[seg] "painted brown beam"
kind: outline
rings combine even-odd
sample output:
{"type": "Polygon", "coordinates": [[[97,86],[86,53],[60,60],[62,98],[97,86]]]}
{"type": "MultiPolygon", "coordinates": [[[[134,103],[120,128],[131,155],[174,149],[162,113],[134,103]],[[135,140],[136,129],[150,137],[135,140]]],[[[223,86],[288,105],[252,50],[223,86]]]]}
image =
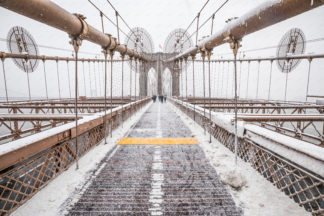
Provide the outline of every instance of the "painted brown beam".
{"type": "MultiPolygon", "coordinates": [[[[75,120],[75,116],[73,113],[72,115],[66,114],[0,114],[0,121],[49,121],[53,120],[58,121],[71,121],[75,120]]],[[[80,117],[78,118],[82,118],[82,116],[86,116],[84,114],[80,114],[80,117]]]]}
{"type": "Polygon", "coordinates": [[[196,55],[199,51],[203,49],[212,50],[213,48],[228,42],[228,39],[241,40],[245,36],[260,30],[308,11],[318,7],[324,5],[324,1],[322,0],[277,0],[270,0],[253,9],[238,19],[233,21],[228,24],[222,29],[216,33],[197,44],[197,46],[190,48],[184,52],[174,57],[165,61],[168,62],[178,60],[178,59],[188,57],[192,55],[196,55]]]}
{"type": "MultiPolygon", "coordinates": [[[[251,106],[247,105],[249,106],[238,106],[238,109],[243,109],[241,108],[248,109],[324,109],[324,106],[322,105],[302,105],[298,106],[294,105],[274,106],[251,106]]],[[[201,106],[202,108],[221,109],[233,109],[236,107],[233,105],[218,105],[216,106],[201,106]]]]}
{"type": "MultiPolygon", "coordinates": [[[[51,1],[47,0],[0,0],[0,6],[25,16],[43,23],[63,31],[73,36],[79,36],[83,31],[83,24],[79,18],[73,14],[72,14],[51,1]]],[[[143,57],[135,51],[127,48],[126,45],[118,44],[116,38],[113,38],[111,35],[105,34],[91,26],[87,24],[87,31],[85,35],[84,34],[84,39],[99,45],[102,47],[109,49],[113,49],[119,52],[139,59],[148,60],[143,57]]]]}
{"type": "Polygon", "coordinates": [[[321,122],[324,121],[324,115],[298,115],[300,114],[292,115],[287,115],[281,114],[279,115],[238,115],[238,120],[249,121],[275,121],[275,122],[279,121],[283,122],[285,121],[289,122],[294,121],[317,121],[321,122]]]}
{"type": "MultiPolygon", "coordinates": [[[[22,104],[23,105],[15,104],[11,104],[9,105],[0,105],[0,109],[10,109],[14,108],[25,109],[53,109],[51,108],[58,109],[73,109],[76,108],[72,105],[52,105],[54,106],[48,105],[44,105],[22,104]]],[[[109,106],[105,107],[104,105],[81,105],[77,107],[79,108],[77,109],[103,109],[105,108],[110,109],[111,107],[109,106]]],[[[116,106],[112,106],[113,109],[114,108],[118,106],[116,106]]]]}

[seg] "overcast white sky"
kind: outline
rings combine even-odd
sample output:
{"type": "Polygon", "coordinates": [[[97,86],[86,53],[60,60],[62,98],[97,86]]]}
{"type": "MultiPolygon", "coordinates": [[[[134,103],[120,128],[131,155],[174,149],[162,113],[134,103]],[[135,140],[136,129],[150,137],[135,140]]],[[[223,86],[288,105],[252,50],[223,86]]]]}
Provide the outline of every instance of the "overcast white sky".
{"type": "MultiPolygon", "coordinates": [[[[131,27],[143,27],[151,34],[155,47],[155,51],[159,51],[159,45],[163,45],[166,38],[170,32],[176,28],[186,28],[206,1],[196,0],[110,0],[131,27]]],[[[324,37],[324,7],[318,8],[245,37],[240,51],[270,46],[277,45],[284,34],[293,27],[297,27],[303,30],[307,40],[315,39],[324,37]]],[[[67,34],[45,25],[2,8],[0,8],[0,38],[5,39],[10,28],[14,26],[23,26],[32,34],[38,44],[68,49],[72,50],[68,42],[69,40],[67,34]]],[[[234,16],[238,17],[267,0],[232,0],[215,16],[214,32],[224,27],[226,19],[234,16]]],[[[80,13],[85,15],[89,24],[101,30],[99,12],[86,0],[54,0],[57,4],[72,13],[80,13]]],[[[304,60],[289,76],[289,99],[302,100],[304,96],[308,63],[304,60]]],[[[6,64],[9,93],[14,96],[21,96],[26,94],[26,82],[23,73],[7,59],[6,64]]],[[[312,94],[324,95],[324,85],[321,84],[324,79],[323,66],[323,61],[316,61],[312,66],[312,72],[310,80],[312,94]]],[[[42,63],[35,72],[31,75],[33,95],[38,96],[43,95],[43,85],[38,84],[42,81],[42,63]]],[[[274,67],[273,83],[278,84],[273,91],[277,99],[281,98],[285,75],[281,73],[274,67]]],[[[201,15],[201,23],[215,11],[225,0],[211,0],[201,15]]],[[[307,43],[306,53],[324,53],[324,42],[307,43]]],[[[49,75],[51,80],[50,89],[52,95],[57,94],[55,80],[56,67],[54,63],[49,63],[46,70],[54,72],[49,75]]],[[[115,20],[113,12],[105,0],[91,0],[96,4],[113,20],[115,20]]],[[[80,50],[81,52],[96,53],[101,57],[100,47],[85,41],[80,50]]],[[[40,48],[40,54],[56,56],[71,56],[71,52],[40,48]]],[[[247,52],[246,56],[274,56],[276,49],[268,49],[257,52],[247,52]]],[[[224,53],[231,53],[227,44],[213,50],[215,55],[225,57],[224,53]]],[[[116,36],[116,29],[105,20],[105,28],[106,32],[116,36]]],[[[203,36],[209,34],[211,25],[209,21],[199,34],[203,36]]],[[[0,97],[4,96],[3,78],[1,69],[0,85],[0,97]]],[[[6,42],[0,40],[0,51],[7,51],[6,42]]],[[[262,85],[267,85],[268,74],[263,74],[264,80],[260,81],[262,85]]],[[[269,65],[263,64],[260,69],[268,73],[269,65]]],[[[94,55],[81,53],[85,57],[93,57],[94,55]]],[[[66,70],[66,65],[60,65],[60,70],[66,70]]],[[[127,28],[121,24],[122,29],[127,32],[127,28]]],[[[195,25],[188,32],[193,33],[195,25]]],[[[247,70],[247,66],[243,65],[242,70],[247,70]]],[[[121,34],[122,43],[125,37],[121,34]]],[[[256,70],[254,64],[251,70],[256,70]]],[[[246,73],[242,74],[243,79],[246,73]]],[[[71,64],[71,72],[73,67],[71,64]]],[[[249,84],[253,86],[253,82],[249,84]]]]}

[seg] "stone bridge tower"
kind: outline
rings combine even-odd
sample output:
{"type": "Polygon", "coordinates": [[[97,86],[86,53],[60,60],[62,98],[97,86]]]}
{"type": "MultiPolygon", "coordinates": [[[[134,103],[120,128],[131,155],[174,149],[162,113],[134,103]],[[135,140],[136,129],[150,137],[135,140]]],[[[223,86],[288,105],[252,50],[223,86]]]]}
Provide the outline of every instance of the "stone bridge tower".
{"type": "Polygon", "coordinates": [[[164,61],[174,56],[174,54],[167,54],[160,52],[156,53],[152,53],[150,57],[152,60],[151,62],[147,62],[143,63],[140,64],[140,72],[139,76],[140,90],[139,89],[140,96],[147,96],[148,74],[149,70],[152,68],[156,71],[157,75],[157,92],[159,95],[163,94],[162,89],[162,76],[163,72],[167,67],[170,71],[172,76],[172,96],[179,96],[180,93],[179,88],[179,78],[180,70],[176,66],[174,62],[171,62],[167,63],[164,61]]]}

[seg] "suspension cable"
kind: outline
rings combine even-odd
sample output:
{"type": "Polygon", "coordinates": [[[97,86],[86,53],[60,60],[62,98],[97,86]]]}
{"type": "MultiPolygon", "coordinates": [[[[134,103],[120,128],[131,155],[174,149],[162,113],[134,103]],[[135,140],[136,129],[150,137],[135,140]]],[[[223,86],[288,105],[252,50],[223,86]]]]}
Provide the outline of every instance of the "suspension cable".
{"type": "Polygon", "coordinates": [[[249,85],[249,81],[250,67],[250,61],[248,61],[248,74],[247,79],[247,83],[246,87],[247,85],[246,92],[246,99],[248,99],[248,95],[249,85]]]}
{"type": "Polygon", "coordinates": [[[1,58],[2,64],[3,73],[5,88],[6,98],[6,102],[9,102],[8,97],[7,83],[6,76],[5,67],[4,63],[5,59],[4,57],[1,58]]]}
{"type": "Polygon", "coordinates": [[[240,78],[238,90],[238,97],[240,97],[240,94],[241,90],[240,92],[241,88],[242,76],[242,61],[240,61],[240,78]]]}
{"type": "Polygon", "coordinates": [[[114,51],[112,50],[110,50],[111,64],[111,70],[110,85],[110,107],[111,105],[110,110],[110,137],[112,137],[113,124],[112,123],[113,120],[112,115],[112,98],[113,92],[112,94],[113,88],[113,61],[114,51]]]}
{"type": "Polygon", "coordinates": [[[227,68],[226,83],[226,99],[228,97],[228,93],[229,83],[230,67],[230,63],[228,60],[227,64],[228,62],[227,68]]]}
{"type": "Polygon", "coordinates": [[[287,98],[287,94],[288,82],[288,77],[289,71],[287,71],[286,74],[285,87],[285,91],[284,100],[285,102],[287,98]]]}
{"type": "Polygon", "coordinates": [[[48,101],[48,90],[47,81],[46,70],[45,61],[45,57],[42,58],[43,63],[43,67],[44,79],[45,88],[46,92],[46,97],[48,101]]]}
{"type": "Polygon", "coordinates": [[[69,63],[68,59],[67,62],[66,60],[67,64],[68,78],[69,88],[70,100],[72,97],[71,92],[70,79],[69,65],[68,63],[69,63]]]}
{"type": "MultiPolygon", "coordinates": [[[[192,82],[193,86],[193,99],[195,99],[195,69],[194,65],[195,59],[195,55],[191,55],[192,61],[193,66],[192,64],[193,70],[193,84],[192,82]]],[[[194,122],[195,120],[195,104],[197,103],[194,103],[194,122]]]]}
{"type": "Polygon", "coordinates": [[[59,73],[58,64],[58,60],[56,60],[57,75],[58,88],[59,98],[60,100],[61,98],[60,83],[59,73]]]}
{"type": "Polygon", "coordinates": [[[99,91],[100,97],[102,95],[101,80],[101,73],[100,64],[98,60],[97,62],[97,66],[98,74],[99,87],[99,91]]]}
{"type": "Polygon", "coordinates": [[[258,99],[258,93],[259,87],[259,83],[260,69],[260,61],[258,61],[258,65],[257,78],[257,84],[256,95],[256,99],[258,99]]]}
{"type": "Polygon", "coordinates": [[[88,69],[89,81],[90,93],[90,97],[94,96],[92,94],[92,87],[91,82],[92,84],[91,79],[92,81],[91,74],[91,68],[90,61],[91,63],[90,59],[88,62],[88,67],[89,71],[88,69]]]}
{"type": "Polygon", "coordinates": [[[222,79],[220,80],[221,82],[221,91],[220,94],[221,92],[221,97],[223,97],[224,81],[223,83],[225,72],[224,74],[225,66],[225,61],[221,62],[223,63],[222,66],[222,71],[221,75],[222,79]]]}
{"type": "MultiPolygon", "coordinates": [[[[24,66],[24,71],[26,72],[27,78],[27,83],[28,89],[29,99],[31,102],[31,94],[30,81],[28,68],[25,68],[25,63],[24,66]]],[[[27,58],[26,63],[28,60],[27,58]]]]}
{"type": "Polygon", "coordinates": [[[130,59],[130,101],[132,101],[132,56],[130,59]]]}
{"type": "Polygon", "coordinates": [[[268,90],[268,102],[270,99],[271,86],[272,76],[272,72],[273,60],[269,61],[271,62],[270,69],[269,85],[268,90]]]}
{"type": "Polygon", "coordinates": [[[95,95],[97,98],[98,94],[98,90],[97,79],[96,74],[95,61],[93,61],[93,70],[94,68],[93,72],[94,76],[95,90],[95,95]]]}
{"type": "Polygon", "coordinates": [[[107,57],[108,53],[107,49],[105,49],[103,50],[105,61],[105,66],[104,64],[105,68],[104,81],[104,134],[105,144],[107,144],[106,127],[107,121],[106,117],[107,119],[107,57]]]}
{"type": "MultiPolygon", "coordinates": [[[[209,85],[208,83],[209,89],[209,105],[210,107],[211,105],[211,72],[210,74],[211,70],[211,60],[210,62],[212,53],[209,49],[207,52],[208,64],[208,79],[209,85]]],[[[211,122],[211,109],[209,106],[209,121],[211,122]]],[[[209,141],[211,144],[211,132],[209,132],[209,141]]]]}
{"type": "Polygon", "coordinates": [[[312,58],[309,58],[308,61],[309,61],[308,70],[307,80],[306,95],[305,100],[307,103],[308,98],[309,86],[310,76],[311,68],[312,58]]]}
{"type": "Polygon", "coordinates": [[[86,91],[86,87],[85,74],[84,61],[85,60],[82,60],[83,74],[84,88],[84,92],[85,96],[87,96],[86,91]]]}
{"type": "Polygon", "coordinates": [[[122,88],[121,95],[122,103],[121,107],[122,111],[121,113],[122,117],[121,115],[122,121],[122,129],[123,127],[123,111],[124,95],[124,62],[125,54],[121,54],[122,63],[121,67],[122,66],[121,70],[122,74],[122,88]]]}
{"type": "Polygon", "coordinates": [[[136,89],[137,85],[137,68],[138,70],[137,65],[137,57],[135,60],[135,80],[134,78],[135,85],[134,83],[135,87],[135,103],[136,101],[137,93],[136,89]]]}

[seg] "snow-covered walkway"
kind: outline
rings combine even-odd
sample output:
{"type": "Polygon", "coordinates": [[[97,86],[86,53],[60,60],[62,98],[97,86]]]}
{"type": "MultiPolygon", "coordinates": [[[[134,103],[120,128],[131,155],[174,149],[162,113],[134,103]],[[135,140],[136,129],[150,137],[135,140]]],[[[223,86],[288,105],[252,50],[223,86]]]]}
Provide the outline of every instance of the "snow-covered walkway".
{"type": "Polygon", "coordinates": [[[208,142],[208,134],[205,135],[199,126],[174,106],[168,103],[163,104],[156,102],[144,108],[121,127],[116,130],[113,137],[108,145],[101,144],[80,159],[80,170],[76,171],[74,165],[57,178],[16,211],[13,215],[140,215],[284,215],[308,215],[305,211],[259,175],[256,171],[240,160],[237,168],[233,167],[233,154],[214,139],[212,143],[208,142]],[[172,145],[115,145],[122,137],[159,139],[168,138],[196,138],[200,144],[172,145]]]}
{"type": "MultiPolygon", "coordinates": [[[[231,196],[215,171],[208,161],[199,145],[194,144],[180,145],[127,145],[117,146],[116,151],[111,157],[108,155],[101,170],[84,191],[79,200],[69,209],[69,215],[103,215],[220,215],[242,215],[241,209],[237,208],[231,196]]],[[[128,137],[154,137],[161,138],[184,137],[191,138],[191,132],[168,104],[154,103],[130,132],[128,137]]]]}

